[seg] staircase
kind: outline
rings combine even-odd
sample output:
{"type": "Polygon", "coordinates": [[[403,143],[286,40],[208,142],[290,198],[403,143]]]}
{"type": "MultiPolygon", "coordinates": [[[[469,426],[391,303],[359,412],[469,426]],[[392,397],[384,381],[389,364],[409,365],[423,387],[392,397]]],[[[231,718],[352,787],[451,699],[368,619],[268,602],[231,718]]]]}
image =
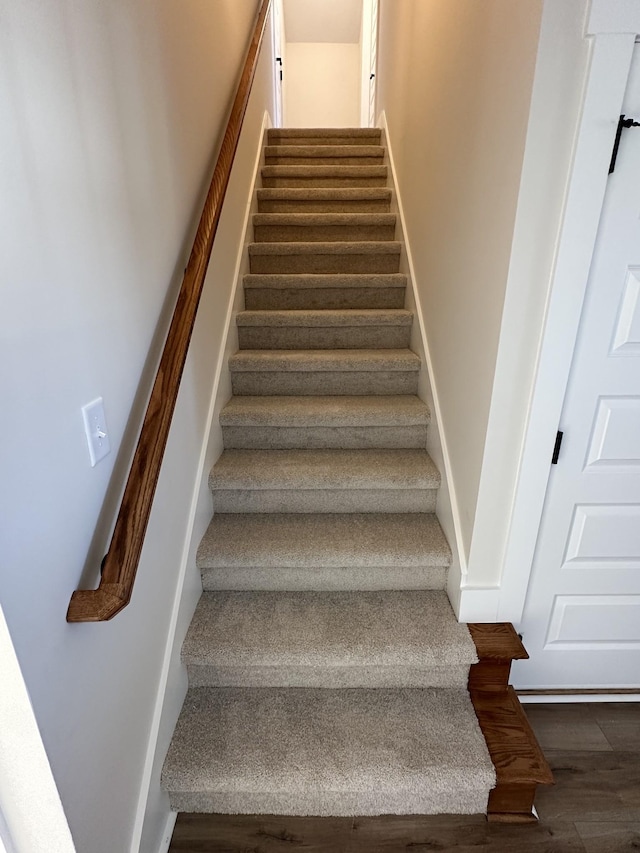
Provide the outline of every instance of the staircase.
{"type": "MultiPolygon", "coordinates": [[[[406,279],[399,271],[400,251],[379,130],[270,130],[244,287],[246,309],[237,316],[240,350],[230,360],[233,396],[220,415],[225,449],[210,475],[215,515],[197,553],[204,589],[182,650],[190,686],[162,774],[174,810],[194,812],[341,815],[487,812],[490,789],[504,793],[490,733],[485,741],[467,686],[469,681],[491,715],[498,695],[513,730],[520,703],[507,690],[509,661],[524,653],[510,626],[502,626],[512,646],[502,658],[480,627],[474,636],[455,617],[444,591],[450,551],[434,511],[441,476],[425,450],[430,410],[417,395],[420,358],[408,348],[413,316],[403,307],[406,279]]],[[[503,795],[498,810],[524,811],[503,795]]],[[[542,757],[524,743],[525,765],[542,757]]],[[[494,734],[504,715],[487,724],[494,734]]]]}

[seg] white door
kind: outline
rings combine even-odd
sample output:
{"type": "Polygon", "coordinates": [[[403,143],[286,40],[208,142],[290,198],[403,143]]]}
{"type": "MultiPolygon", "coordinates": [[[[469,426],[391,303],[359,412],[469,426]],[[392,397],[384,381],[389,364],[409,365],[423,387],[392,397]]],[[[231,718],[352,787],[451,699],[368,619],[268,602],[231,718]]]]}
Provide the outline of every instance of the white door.
{"type": "Polygon", "coordinates": [[[371,9],[371,28],[369,80],[369,108],[368,127],[374,127],[376,122],[376,85],[378,32],[379,6],[378,0],[372,0],[371,9]]]}
{"type": "MultiPolygon", "coordinates": [[[[560,426],[563,437],[557,464],[552,467],[521,629],[531,659],[514,667],[514,683],[520,688],[627,688],[640,686],[640,127],[623,130],[614,174],[610,174],[560,426]]],[[[640,118],[640,47],[636,48],[623,109],[627,117],[640,118]]]]}
{"type": "Polygon", "coordinates": [[[362,7],[361,72],[361,87],[360,122],[362,127],[374,127],[376,119],[376,86],[379,0],[362,0],[362,7]]]}
{"type": "Polygon", "coordinates": [[[284,123],[283,116],[283,52],[284,48],[282,0],[274,0],[272,7],[272,29],[273,49],[275,65],[274,73],[275,75],[275,106],[274,127],[282,127],[284,123]]]}

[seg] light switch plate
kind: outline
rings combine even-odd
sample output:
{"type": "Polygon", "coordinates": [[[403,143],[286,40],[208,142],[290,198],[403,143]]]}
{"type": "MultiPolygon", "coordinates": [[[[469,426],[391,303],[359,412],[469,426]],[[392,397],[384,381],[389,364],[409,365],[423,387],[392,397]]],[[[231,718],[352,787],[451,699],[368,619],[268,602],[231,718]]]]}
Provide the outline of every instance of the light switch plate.
{"type": "Polygon", "coordinates": [[[110,445],[103,403],[103,399],[100,397],[82,407],[82,411],[90,458],[91,466],[94,466],[110,452],[110,445]]]}

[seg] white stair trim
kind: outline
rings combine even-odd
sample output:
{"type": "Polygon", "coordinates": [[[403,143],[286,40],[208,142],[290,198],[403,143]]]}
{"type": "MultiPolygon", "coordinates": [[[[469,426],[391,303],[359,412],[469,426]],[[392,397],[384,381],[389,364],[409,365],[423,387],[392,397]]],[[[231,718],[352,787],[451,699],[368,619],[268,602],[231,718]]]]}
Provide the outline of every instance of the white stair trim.
{"type": "Polygon", "coordinates": [[[391,210],[398,215],[398,238],[404,247],[401,253],[400,272],[407,274],[406,307],[414,311],[415,320],[412,331],[411,348],[420,355],[423,367],[419,373],[418,395],[430,406],[431,420],[429,427],[427,449],[441,473],[441,484],[438,496],[436,514],[452,549],[452,562],[448,572],[447,591],[457,617],[462,621],[461,610],[462,589],[467,573],[467,568],[459,509],[446,437],[442,431],[442,417],[437,386],[435,381],[432,358],[429,348],[420,298],[416,286],[416,276],[401,197],[398,188],[397,173],[386,114],[383,110],[378,120],[384,135],[384,145],[387,156],[385,161],[389,168],[393,192],[391,210]]]}

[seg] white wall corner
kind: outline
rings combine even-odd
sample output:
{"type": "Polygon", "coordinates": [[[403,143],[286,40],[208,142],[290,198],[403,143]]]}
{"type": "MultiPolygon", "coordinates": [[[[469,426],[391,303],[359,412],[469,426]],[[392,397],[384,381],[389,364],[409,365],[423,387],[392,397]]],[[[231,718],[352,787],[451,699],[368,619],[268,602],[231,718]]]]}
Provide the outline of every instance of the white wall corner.
{"type": "Polygon", "coordinates": [[[157,853],[168,853],[170,847],[173,834],[178,815],[178,813],[171,811],[168,815],[161,841],[157,853]]]}
{"type": "Polygon", "coordinates": [[[406,306],[414,312],[414,322],[412,327],[411,348],[420,356],[422,364],[419,379],[419,396],[430,406],[431,420],[428,431],[427,450],[441,473],[441,484],[438,495],[436,514],[448,540],[452,553],[452,564],[449,570],[447,591],[453,607],[458,616],[460,588],[466,578],[467,568],[464,550],[459,512],[446,438],[443,432],[441,411],[420,299],[416,284],[416,277],[410,245],[407,235],[406,221],[399,191],[393,148],[385,111],[381,111],[377,124],[382,128],[387,162],[391,175],[393,190],[392,211],[397,213],[399,233],[395,237],[402,242],[401,270],[408,278],[406,306]]]}
{"type": "MultiPolygon", "coordinates": [[[[269,113],[264,111],[254,161],[249,195],[246,202],[241,231],[242,237],[237,252],[233,282],[227,303],[224,336],[220,343],[208,407],[206,426],[191,503],[188,524],[165,647],[161,673],[147,747],[145,763],[130,851],[139,853],[154,772],[157,766],[161,724],[168,715],[171,731],[175,726],[186,692],[186,687],[181,691],[171,691],[171,709],[167,707],[167,688],[172,664],[180,658],[180,650],[197,601],[185,601],[185,582],[189,568],[195,565],[195,555],[202,531],[196,530],[196,522],[204,515],[210,515],[210,500],[207,482],[212,455],[217,457],[222,447],[221,429],[216,416],[230,395],[230,383],[224,381],[229,348],[233,346],[233,333],[237,344],[237,332],[233,320],[238,301],[242,296],[241,282],[247,255],[247,244],[252,233],[251,215],[256,205],[255,187],[258,173],[263,161],[264,139],[267,128],[272,125],[269,113]]],[[[159,853],[168,849],[177,814],[168,810],[159,853]],[[169,842],[164,846],[169,831],[169,842]]]]}

